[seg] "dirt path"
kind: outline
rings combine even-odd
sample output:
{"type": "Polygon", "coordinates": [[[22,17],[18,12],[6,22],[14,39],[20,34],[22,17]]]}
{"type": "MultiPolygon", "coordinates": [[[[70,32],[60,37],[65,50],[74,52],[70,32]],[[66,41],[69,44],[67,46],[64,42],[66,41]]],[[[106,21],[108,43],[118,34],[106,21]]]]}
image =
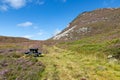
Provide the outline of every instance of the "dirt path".
{"type": "Polygon", "coordinates": [[[97,55],[90,55],[88,56],[76,53],[62,49],[58,48],[54,46],[53,48],[48,48],[49,52],[50,53],[43,56],[45,57],[40,57],[39,60],[43,62],[46,66],[46,68],[43,74],[42,80],[119,80],[120,78],[120,74],[119,74],[120,69],[120,65],[116,65],[115,63],[111,64],[107,63],[107,61],[103,59],[99,59],[95,56],[97,55]],[[118,70],[115,70],[116,69],[118,70]]]}

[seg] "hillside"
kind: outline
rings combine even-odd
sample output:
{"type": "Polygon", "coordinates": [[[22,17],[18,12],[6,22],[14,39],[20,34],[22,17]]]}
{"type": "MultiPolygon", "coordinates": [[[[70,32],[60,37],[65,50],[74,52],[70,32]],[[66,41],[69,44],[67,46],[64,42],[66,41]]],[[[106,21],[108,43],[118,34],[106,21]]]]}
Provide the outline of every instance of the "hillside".
{"type": "Polygon", "coordinates": [[[52,38],[52,39],[44,41],[38,41],[30,40],[23,38],[4,37],[0,37],[0,80],[120,80],[120,26],[119,22],[120,20],[120,10],[119,8],[117,9],[99,9],[94,11],[88,12],[83,13],[70,23],[70,24],[67,28],[57,35],[52,38]],[[38,57],[34,57],[33,55],[27,55],[23,53],[28,50],[30,48],[35,48],[33,47],[37,47],[41,53],[43,54],[38,57]]]}
{"type": "MultiPolygon", "coordinates": [[[[70,23],[63,31],[52,38],[54,40],[78,40],[85,37],[93,36],[99,34],[105,34],[112,33],[112,32],[116,33],[120,31],[120,8],[107,8],[103,9],[99,9],[92,11],[88,12],[84,12],[81,14],[70,23]]],[[[112,38],[120,36],[120,34],[114,34],[114,36],[112,35],[113,36],[108,36],[112,38]]]]}
{"type": "Polygon", "coordinates": [[[115,58],[108,59],[108,57],[109,55],[118,54],[120,51],[119,49],[120,39],[118,38],[110,40],[100,40],[103,38],[102,35],[90,37],[88,38],[84,38],[80,40],[69,42],[61,42],[55,45],[56,44],[47,44],[44,42],[41,46],[41,42],[28,42],[18,43],[0,44],[0,80],[5,80],[3,79],[12,80],[16,80],[14,79],[21,80],[119,80],[120,78],[120,63],[119,59],[115,59],[115,58]],[[28,56],[28,55],[23,54],[25,49],[26,50],[30,48],[28,47],[34,46],[32,45],[38,46],[41,52],[41,48],[42,46],[43,52],[42,50],[43,55],[40,57],[34,57],[31,55],[28,56]],[[12,47],[12,51],[7,49],[11,49],[12,47]]]}
{"type": "Polygon", "coordinates": [[[10,43],[9,42],[11,43],[14,42],[12,43],[17,42],[22,42],[31,41],[29,39],[20,37],[12,37],[0,36],[0,42],[6,42],[10,43]]]}
{"type": "Polygon", "coordinates": [[[99,42],[99,40],[101,37],[94,36],[94,37],[85,38],[77,41],[69,42],[64,42],[59,44],[55,46],[47,47],[46,45],[46,48],[48,52],[48,54],[45,54],[44,57],[37,58],[40,60],[38,61],[42,61],[46,66],[46,67],[41,78],[39,79],[44,80],[119,80],[120,78],[120,63],[119,59],[115,59],[115,58],[108,59],[108,56],[113,54],[117,54],[120,52],[119,47],[115,47],[116,44],[120,44],[120,39],[116,39],[103,41],[99,42]]]}

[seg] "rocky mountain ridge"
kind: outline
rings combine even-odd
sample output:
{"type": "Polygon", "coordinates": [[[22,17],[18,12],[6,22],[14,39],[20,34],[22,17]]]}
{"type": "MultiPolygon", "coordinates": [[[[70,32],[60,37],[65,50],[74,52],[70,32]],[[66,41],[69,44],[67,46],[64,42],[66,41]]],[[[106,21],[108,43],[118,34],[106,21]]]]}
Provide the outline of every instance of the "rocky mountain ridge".
{"type": "Polygon", "coordinates": [[[116,30],[120,29],[120,8],[106,8],[102,9],[98,9],[93,11],[88,12],[84,12],[75,18],[63,31],[51,38],[54,40],[78,40],[84,37],[92,36],[97,34],[108,33],[114,30],[116,30]]]}

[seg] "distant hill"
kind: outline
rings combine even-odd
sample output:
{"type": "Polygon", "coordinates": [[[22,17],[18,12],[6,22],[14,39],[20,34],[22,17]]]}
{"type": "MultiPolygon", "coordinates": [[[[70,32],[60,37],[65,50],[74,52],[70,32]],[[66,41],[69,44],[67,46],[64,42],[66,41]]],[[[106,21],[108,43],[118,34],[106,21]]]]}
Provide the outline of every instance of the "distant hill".
{"type": "Polygon", "coordinates": [[[0,36],[0,42],[11,42],[9,43],[16,42],[22,42],[31,41],[29,39],[20,37],[12,37],[0,36]]]}
{"type": "Polygon", "coordinates": [[[109,37],[109,38],[120,37],[120,33],[119,35],[120,29],[120,8],[106,8],[102,9],[98,9],[93,11],[88,12],[84,12],[81,14],[71,22],[68,26],[68,27],[58,34],[55,36],[51,38],[54,40],[78,40],[85,37],[93,36],[98,34],[102,34],[102,35],[106,34],[110,34],[109,37]]]}

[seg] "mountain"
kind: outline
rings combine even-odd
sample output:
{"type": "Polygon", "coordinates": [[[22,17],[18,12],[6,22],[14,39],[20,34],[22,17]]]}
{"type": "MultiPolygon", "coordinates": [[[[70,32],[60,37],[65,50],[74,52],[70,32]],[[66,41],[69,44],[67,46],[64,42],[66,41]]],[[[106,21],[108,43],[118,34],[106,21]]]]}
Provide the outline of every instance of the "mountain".
{"type": "Polygon", "coordinates": [[[84,12],[78,16],[62,31],[58,34],[51,38],[54,40],[78,40],[85,37],[93,36],[99,34],[111,34],[112,32],[115,33],[114,36],[112,35],[108,37],[113,37],[113,39],[116,35],[117,37],[120,36],[120,34],[116,34],[120,31],[120,8],[105,8],[103,9],[99,9],[92,11],[88,12],[84,12]]]}
{"type": "Polygon", "coordinates": [[[29,39],[20,37],[12,37],[0,36],[0,42],[9,42],[7,43],[11,42],[9,43],[14,42],[24,42],[29,41],[29,39]]]}
{"type": "Polygon", "coordinates": [[[69,26],[60,33],[53,37],[52,39],[44,41],[30,40],[25,38],[15,37],[10,37],[0,36],[0,80],[120,80],[120,22],[120,9],[115,9],[111,8],[113,9],[100,9],[93,11],[89,12],[85,12],[81,14],[74,20],[69,24],[69,26]],[[34,55],[30,54],[24,54],[25,52],[29,50],[29,48],[38,48],[40,53],[41,51],[42,53],[43,54],[38,57],[34,57],[34,55]]]}

